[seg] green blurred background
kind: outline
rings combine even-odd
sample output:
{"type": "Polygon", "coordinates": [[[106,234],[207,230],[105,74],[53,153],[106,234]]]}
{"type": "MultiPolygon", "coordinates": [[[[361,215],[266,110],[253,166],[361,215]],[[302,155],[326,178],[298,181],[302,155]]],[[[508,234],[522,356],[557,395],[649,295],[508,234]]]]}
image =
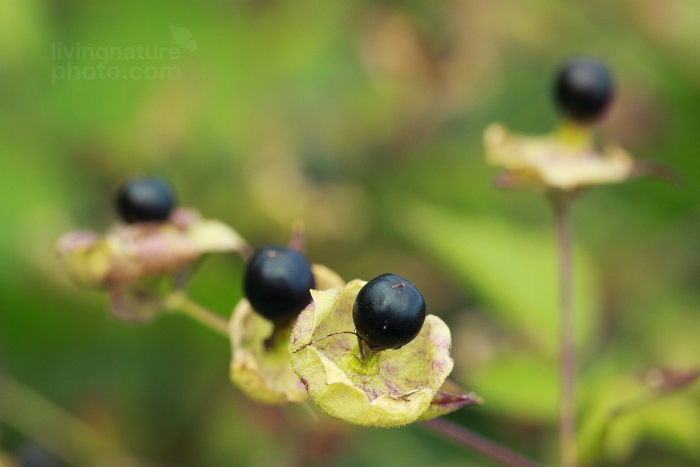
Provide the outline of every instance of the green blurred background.
{"type": "MultiPolygon", "coordinates": [[[[0,375],[22,383],[18,394],[0,390],[0,464],[40,467],[69,465],[55,452],[93,442],[71,438],[69,425],[44,423],[45,412],[29,406],[8,412],[8,406],[41,395],[132,453],[167,466],[495,466],[415,426],[392,430],[362,429],[312,416],[303,407],[267,408],[246,400],[228,381],[229,347],[227,341],[181,316],[167,316],[148,326],[127,325],[108,317],[104,292],[80,290],[68,282],[51,248],[56,237],[73,228],[107,229],[115,219],[111,201],[117,184],[133,174],[163,174],[175,185],[180,203],[232,225],[255,246],[286,242],[294,219],[306,221],[310,259],[331,267],[346,279],[369,278],[390,271],[409,278],[423,291],[430,312],[444,317],[453,330],[454,379],[487,400],[483,407],[465,409],[449,417],[552,465],[556,463],[557,358],[556,271],[551,214],[536,194],[499,192],[490,185],[495,172],[483,162],[481,136],[486,124],[499,120],[518,132],[545,133],[558,122],[550,97],[552,77],[563,59],[581,53],[603,57],[615,72],[619,91],[615,107],[597,132],[601,143],[623,145],[638,157],[667,163],[686,176],[680,187],[644,179],[587,193],[575,206],[580,357],[579,413],[582,454],[591,464],[677,467],[700,464],[700,389],[697,385],[606,424],[607,411],[645,391],[652,367],[686,369],[700,366],[700,209],[697,182],[700,178],[700,3],[694,0],[560,1],[471,0],[405,1],[240,0],[174,1],[0,0],[0,375]],[[135,47],[177,47],[177,58],[110,61],[120,76],[88,79],[100,61],[51,56],[55,47],[135,47]],[[175,76],[131,77],[132,66],[147,72],[177,66],[175,76]],[[80,68],[81,78],[65,76],[71,66],[80,68]]],[[[242,262],[233,255],[208,258],[189,288],[197,300],[227,316],[240,297],[242,262]]]]}

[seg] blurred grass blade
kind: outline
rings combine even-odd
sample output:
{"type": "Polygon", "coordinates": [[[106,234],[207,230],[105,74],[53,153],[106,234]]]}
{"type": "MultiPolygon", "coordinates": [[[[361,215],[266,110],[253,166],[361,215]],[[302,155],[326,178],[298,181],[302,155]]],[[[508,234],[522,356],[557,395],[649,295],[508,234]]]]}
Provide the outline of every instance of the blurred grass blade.
{"type": "Polygon", "coordinates": [[[146,467],[155,465],[146,462],[125,451],[116,443],[31,389],[13,380],[5,375],[0,374],[0,421],[32,439],[72,466],[86,466],[91,465],[129,467],[146,467]]]}

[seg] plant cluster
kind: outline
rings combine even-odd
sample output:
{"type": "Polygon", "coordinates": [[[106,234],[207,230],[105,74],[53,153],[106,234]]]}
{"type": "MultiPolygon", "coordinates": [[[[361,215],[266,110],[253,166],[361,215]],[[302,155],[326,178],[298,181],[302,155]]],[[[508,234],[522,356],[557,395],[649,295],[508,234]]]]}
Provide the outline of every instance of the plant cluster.
{"type": "Polygon", "coordinates": [[[169,309],[182,310],[209,325],[221,319],[189,300],[184,292],[187,269],[204,253],[236,251],[247,261],[242,287],[245,298],[235,307],[230,323],[213,325],[230,336],[232,344],[231,380],[254,400],[270,404],[297,403],[309,397],[323,410],[341,420],[368,426],[401,426],[421,418],[431,418],[477,401],[475,396],[462,391],[450,395],[448,405],[438,394],[454,364],[449,354],[451,342],[450,330],[438,317],[427,315],[423,296],[410,281],[394,274],[383,274],[368,282],[356,280],[346,284],[338,275],[321,265],[313,265],[303,253],[303,232],[296,233],[296,246],[264,246],[251,255],[249,247],[233,229],[215,221],[200,220],[193,210],[176,209],[173,189],[161,178],[135,178],[127,181],[117,190],[116,205],[121,221],[104,238],[83,232],[69,234],[58,242],[62,256],[76,280],[82,283],[103,286],[109,289],[114,316],[148,320],[169,309]],[[153,277],[171,277],[170,284],[154,281],[153,277]]]}
{"type": "MultiPolygon", "coordinates": [[[[471,438],[456,427],[434,419],[465,406],[481,403],[481,399],[447,379],[453,367],[450,329],[439,317],[429,314],[422,294],[408,279],[386,272],[366,282],[358,279],[346,282],[327,267],[310,262],[304,254],[303,230],[296,228],[290,246],[265,246],[255,251],[234,229],[218,221],[202,219],[196,210],[177,207],[174,192],[167,182],[159,178],[135,178],[123,183],[116,196],[116,207],[121,220],[104,236],[84,231],[70,233],[58,241],[57,248],[72,277],[80,284],[108,289],[112,314],[121,319],[148,321],[167,311],[180,311],[230,338],[232,353],[230,372],[232,382],[254,401],[273,405],[299,403],[309,399],[331,417],[359,425],[391,428],[429,419],[428,426],[509,465],[524,466],[537,464],[481,438],[471,438]],[[193,302],[184,291],[194,263],[207,253],[237,253],[247,263],[242,286],[245,297],[234,308],[229,321],[193,302]]],[[[596,149],[590,126],[604,117],[615,97],[614,80],[606,65],[597,59],[579,58],[566,62],[555,79],[554,98],[565,119],[552,134],[541,136],[514,135],[499,124],[491,124],[484,133],[486,161],[505,170],[495,178],[498,187],[534,189],[544,194],[554,208],[559,246],[561,295],[561,466],[568,467],[579,465],[576,450],[574,322],[571,237],[568,217],[569,207],[578,194],[592,186],[625,181],[646,172],[623,148],[596,149]]],[[[671,389],[675,391],[695,380],[691,378],[671,389]]]]}

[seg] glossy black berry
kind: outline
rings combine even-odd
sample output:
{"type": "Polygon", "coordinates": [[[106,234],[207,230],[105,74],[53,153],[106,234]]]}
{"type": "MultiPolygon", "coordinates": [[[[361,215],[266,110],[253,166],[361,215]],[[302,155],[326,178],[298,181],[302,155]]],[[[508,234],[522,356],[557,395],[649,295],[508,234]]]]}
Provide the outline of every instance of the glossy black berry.
{"type": "Polygon", "coordinates": [[[611,103],[614,95],[614,83],[613,78],[605,63],[599,60],[588,58],[577,58],[566,63],[558,75],[555,87],[555,100],[563,113],[574,120],[584,123],[594,122],[603,116],[611,103]]]}
{"type": "Polygon", "coordinates": [[[374,278],[365,285],[357,295],[353,309],[353,319],[356,330],[361,339],[372,347],[382,349],[394,349],[402,347],[410,342],[419,334],[425,320],[426,312],[425,300],[419,290],[409,281],[397,275],[387,273],[374,278]]]}
{"type": "Polygon", "coordinates": [[[116,205],[119,214],[123,221],[128,223],[145,222],[162,222],[167,220],[175,204],[174,194],[169,184],[161,178],[134,178],[124,183],[119,189],[117,194],[116,205]]]}
{"type": "Polygon", "coordinates": [[[247,266],[244,277],[244,289],[246,297],[257,312],[266,318],[277,323],[284,323],[296,318],[300,311],[306,307],[311,301],[310,289],[315,288],[315,281],[311,268],[311,264],[303,254],[290,248],[281,246],[269,246],[261,249],[252,257],[247,266]]]}

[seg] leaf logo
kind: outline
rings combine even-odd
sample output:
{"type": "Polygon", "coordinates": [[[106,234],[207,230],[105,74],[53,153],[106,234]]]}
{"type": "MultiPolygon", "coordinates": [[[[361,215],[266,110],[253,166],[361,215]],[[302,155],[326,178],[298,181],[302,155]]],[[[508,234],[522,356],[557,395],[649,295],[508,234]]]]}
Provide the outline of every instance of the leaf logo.
{"type": "Polygon", "coordinates": [[[188,29],[175,26],[170,23],[170,28],[171,34],[174,40],[172,43],[177,44],[188,50],[193,51],[197,50],[197,43],[192,40],[192,33],[188,29]]]}

